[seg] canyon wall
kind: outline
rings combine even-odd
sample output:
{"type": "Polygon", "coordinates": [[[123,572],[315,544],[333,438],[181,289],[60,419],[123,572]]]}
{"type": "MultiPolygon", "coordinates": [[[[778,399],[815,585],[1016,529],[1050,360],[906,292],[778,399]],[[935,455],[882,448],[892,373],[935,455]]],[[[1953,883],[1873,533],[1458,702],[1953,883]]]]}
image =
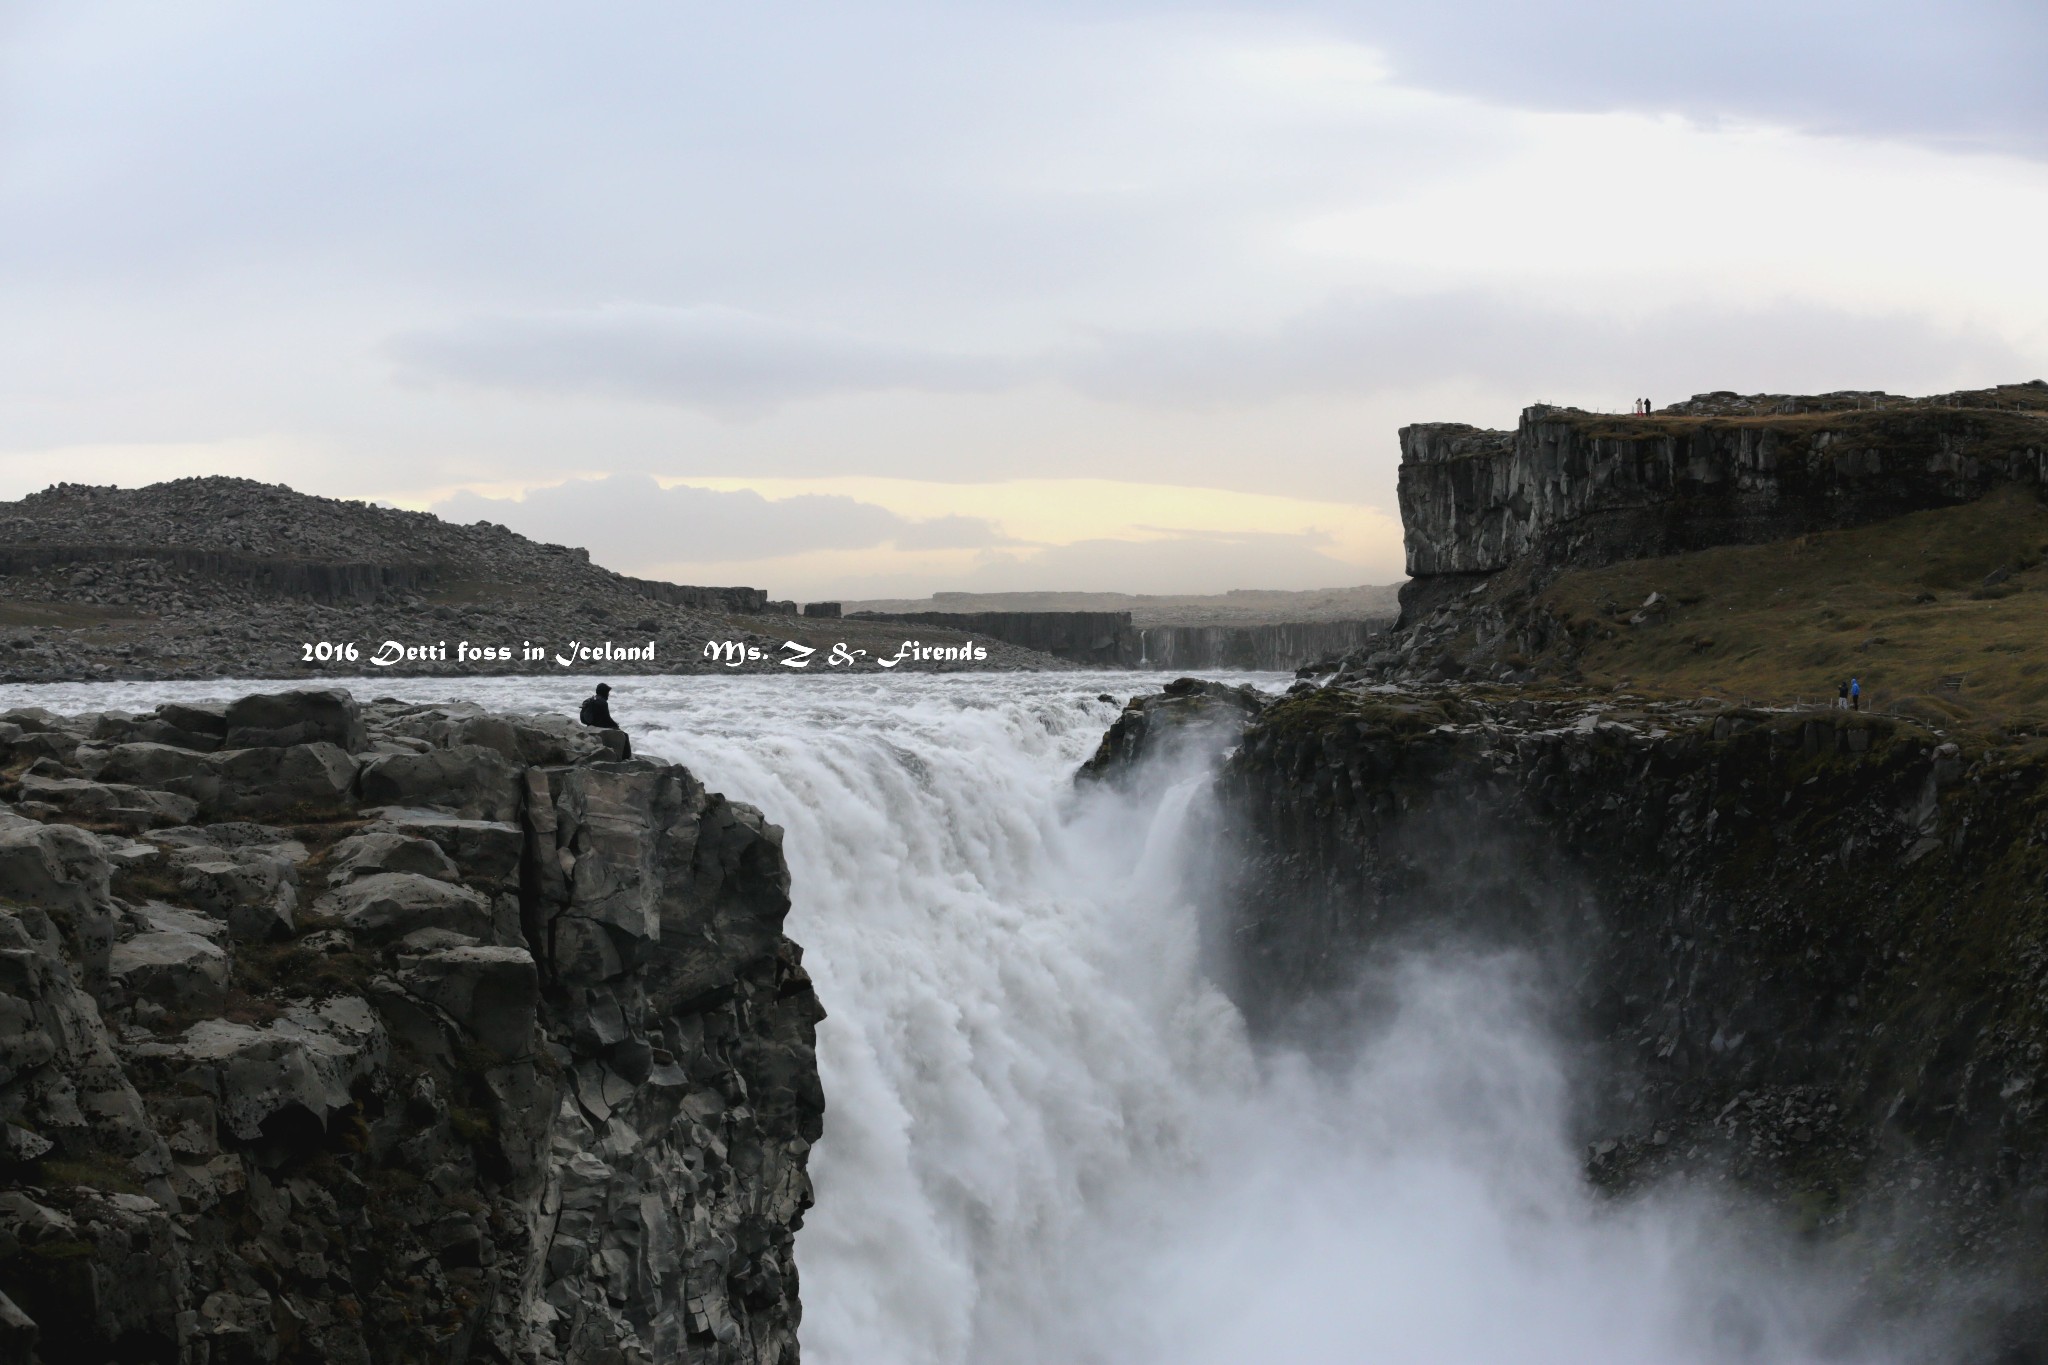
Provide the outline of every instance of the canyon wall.
{"type": "Polygon", "coordinates": [[[821,1012],[796,948],[781,932],[789,885],[777,828],[675,765],[612,760],[601,735],[552,718],[489,715],[472,706],[359,705],[344,692],[308,692],[68,718],[29,708],[0,716],[6,802],[0,827],[0,1359],[63,1362],[701,1361],[794,1365],[799,1310],[791,1241],[811,1200],[805,1165],[823,1118],[813,1039],[821,1012]]]}
{"type": "Polygon", "coordinates": [[[1721,413],[1720,405],[1695,403],[1647,417],[1608,416],[1545,406],[1526,408],[1514,432],[1489,431],[1458,424],[1418,424],[1400,430],[1399,494],[1410,575],[1417,580],[1496,572],[1523,557],[1580,567],[1739,543],[1756,543],[1963,502],[2014,481],[2048,489],[2048,419],[2033,411],[1920,404],[1871,409],[1721,413]]]}
{"type": "Polygon", "coordinates": [[[1235,625],[1134,626],[1129,612],[1051,612],[917,613],[857,613],[849,619],[931,626],[1019,645],[1077,663],[1100,667],[1288,671],[1314,660],[1354,650],[1391,623],[1382,621],[1349,621],[1235,625]]]}
{"type": "Polygon", "coordinates": [[[1366,644],[1392,621],[1336,621],[1243,626],[1156,626],[1133,629],[1137,648],[1124,647],[1125,662],[1132,666],[1161,669],[1238,669],[1264,671],[1290,671],[1312,661],[1345,654],[1366,644]]]}
{"type": "Polygon", "coordinates": [[[1245,731],[1218,785],[1236,862],[1210,934],[1213,959],[1257,1033],[1312,1042],[1327,1008],[1355,1008],[1369,967],[1406,947],[1518,949],[1540,964],[1568,1036],[1582,1039],[1588,1059],[1579,1125],[1591,1179],[1621,1189],[1663,1176],[1744,1184],[1815,1236],[1864,1239],[1876,1297],[1923,1303],[1939,1283],[1975,1283],[1988,1297],[1976,1319],[2015,1351],[2048,1345],[2048,1302],[2025,1273],[2048,1252],[2048,1097],[2042,1071],[2048,1024],[2048,762],[2035,748],[1963,746],[1909,722],[1864,714],[1752,712],[1715,703],[1637,703],[1554,692],[1457,687],[1309,690],[1266,709],[1245,731]]]}
{"type": "Polygon", "coordinates": [[[1129,612],[1075,612],[877,613],[859,612],[846,619],[932,627],[1007,642],[1078,664],[1108,667],[1121,666],[1132,624],[1129,612]]]}

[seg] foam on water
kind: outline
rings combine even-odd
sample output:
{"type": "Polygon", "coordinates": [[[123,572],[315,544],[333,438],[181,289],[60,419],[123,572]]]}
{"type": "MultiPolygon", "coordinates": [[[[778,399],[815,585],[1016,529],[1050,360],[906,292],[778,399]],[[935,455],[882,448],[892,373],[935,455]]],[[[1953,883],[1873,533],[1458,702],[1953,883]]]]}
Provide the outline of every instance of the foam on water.
{"type": "MultiPolygon", "coordinates": [[[[829,1012],[818,1041],[829,1114],[812,1166],[819,1201],[797,1241],[810,1365],[1204,1365],[1253,1360],[1438,1364],[1816,1360],[1841,1303],[1824,1278],[1773,1241],[1674,1198],[1607,1207],[1587,1193],[1566,1136],[1567,1078],[1523,964],[1505,955],[1387,963],[1393,1007],[1355,1040],[1354,1061],[1338,1069],[1253,1052],[1235,1010],[1199,969],[1195,888],[1185,881],[1209,830],[1205,771],[1162,773],[1139,795],[1076,795],[1068,778],[1117,711],[1094,695],[1149,690],[1160,680],[1124,673],[808,679],[615,679],[614,706],[645,755],[678,761],[785,827],[795,901],[789,922],[829,1012]]],[[[479,701],[495,707],[573,712],[589,680],[370,680],[361,694],[479,701]]],[[[80,711],[283,686],[216,684],[0,687],[0,702],[80,711]]]]}

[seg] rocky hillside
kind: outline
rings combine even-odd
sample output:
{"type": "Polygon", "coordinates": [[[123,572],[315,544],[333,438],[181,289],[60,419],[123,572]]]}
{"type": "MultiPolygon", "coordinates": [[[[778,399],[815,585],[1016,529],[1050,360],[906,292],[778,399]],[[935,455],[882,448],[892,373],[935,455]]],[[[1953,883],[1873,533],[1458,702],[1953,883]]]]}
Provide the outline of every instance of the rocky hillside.
{"type": "Polygon", "coordinates": [[[1393,687],[1352,684],[1298,690],[1246,719],[1246,698],[1195,685],[1131,705],[1092,766],[1100,777],[1199,727],[1242,729],[1219,783],[1228,870],[1209,931],[1212,957],[1256,1031],[1266,1039],[1322,1037],[1329,1009],[1357,1008],[1376,964],[1419,944],[1520,949],[1539,965],[1565,1034],[1585,1048],[1576,1113],[1588,1179],[1619,1194],[1658,1181],[1760,1195],[1781,1219],[1857,1268],[1878,1339],[1886,1313],[1957,1313],[1958,1359],[2033,1360],[2048,1350],[2048,1305],[2039,1272],[2048,1259],[2048,1070],[2048,741],[1987,744],[1888,716],[1755,709],[1518,687],[1393,687]]]}
{"type": "MultiPolygon", "coordinates": [[[[43,681],[86,678],[308,677],[367,673],[434,674],[562,671],[559,655],[588,672],[785,671],[786,640],[815,651],[817,672],[834,644],[847,645],[845,671],[870,671],[901,651],[903,631],[800,618],[756,588],[694,588],[627,577],[595,566],[584,549],[533,542],[491,522],[459,526],[427,514],[304,495],[283,486],[216,477],[178,480],[137,489],[62,484],[0,507],[0,681],[43,681]],[[652,658],[575,659],[573,645],[645,649],[652,658]],[[388,667],[367,662],[386,640],[421,651],[388,667]],[[706,647],[737,644],[740,663],[707,657],[706,647]],[[505,656],[462,656],[463,643],[505,656]]],[[[986,657],[965,662],[911,653],[897,668],[1060,667],[1056,662],[999,641],[979,641],[986,657]]],[[[940,648],[970,643],[950,633],[930,632],[920,642],[940,648]]]]}
{"type": "Polygon", "coordinates": [[[2011,487],[1970,503],[1760,546],[1738,546],[1538,574],[1526,562],[1485,579],[1438,607],[1416,613],[1405,627],[1361,654],[1371,673],[1410,679],[1558,680],[1777,704],[1832,701],[1839,683],[1858,677],[1867,706],[1933,721],[2038,729],[2048,725],[2048,504],[2027,490],[2011,487]]]}
{"type": "Polygon", "coordinates": [[[1646,418],[1619,418],[1533,408],[1516,434],[1408,427],[1402,486],[1412,569],[1398,629],[1350,661],[1360,671],[1396,680],[1554,680],[1779,702],[1821,698],[1854,675],[1879,704],[1934,719],[2048,717],[2048,695],[2026,670],[2048,665],[2048,614],[2039,610],[2040,563],[2048,548],[2048,386],[2026,385],[1926,401],[1849,394],[1807,398],[1706,396],[1646,418]]]}
{"type": "Polygon", "coordinates": [[[821,1012],[795,946],[781,933],[789,885],[776,827],[674,765],[611,761],[595,733],[555,720],[301,692],[248,697],[227,706],[167,705],[148,715],[0,715],[0,1251],[0,1360],[50,1362],[709,1361],[793,1365],[799,1308],[790,1245],[811,1198],[804,1168],[823,1115],[812,1041],[821,1012]]]}

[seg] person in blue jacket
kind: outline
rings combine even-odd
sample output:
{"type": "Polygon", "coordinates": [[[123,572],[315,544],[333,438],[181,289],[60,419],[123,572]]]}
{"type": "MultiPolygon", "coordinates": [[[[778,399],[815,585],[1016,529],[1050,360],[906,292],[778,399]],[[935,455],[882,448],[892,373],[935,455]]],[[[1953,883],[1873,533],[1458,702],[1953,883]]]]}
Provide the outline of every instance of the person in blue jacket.
{"type": "Polygon", "coordinates": [[[1851,709],[1860,711],[1860,680],[1852,677],[1849,686],[1850,703],[1851,709]]]}

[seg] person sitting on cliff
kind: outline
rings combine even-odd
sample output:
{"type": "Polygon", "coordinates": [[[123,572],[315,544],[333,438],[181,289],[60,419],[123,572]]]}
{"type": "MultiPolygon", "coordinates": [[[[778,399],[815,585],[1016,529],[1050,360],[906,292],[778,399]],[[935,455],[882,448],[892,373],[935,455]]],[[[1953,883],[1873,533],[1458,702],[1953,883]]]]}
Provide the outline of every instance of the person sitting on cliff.
{"type": "Polygon", "coordinates": [[[609,711],[608,696],[611,689],[608,684],[600,683],[595,687],[595,694],[582,703],[579,717],[580,723],[602,730],[604,743],[620,760],[631,757],[630,740],[616,722],[609,711]]]}

